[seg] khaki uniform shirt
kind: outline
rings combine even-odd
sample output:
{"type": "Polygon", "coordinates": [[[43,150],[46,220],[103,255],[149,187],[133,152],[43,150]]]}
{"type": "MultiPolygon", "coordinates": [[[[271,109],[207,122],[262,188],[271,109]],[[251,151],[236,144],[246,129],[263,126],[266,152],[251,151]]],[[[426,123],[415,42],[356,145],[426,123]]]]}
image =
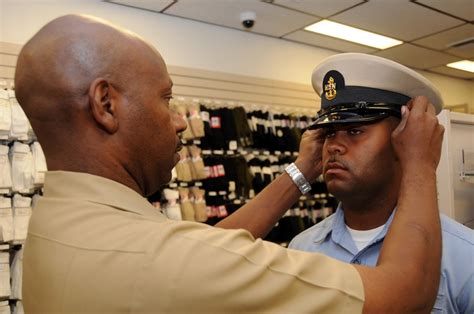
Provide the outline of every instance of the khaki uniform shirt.
{"type": "Polygon", "coordinates": [[[285,249],[275,244],[253,238],[249,232],[242,230],[225,230],[193,222],[169,221],[140,195],[122,184],[100,177],[82,173],[64,172],[48,172],[46,176],[44,194],[33,211],[24,253],[23,301],[26,313],[82,312],[95,313],[239,313],[245,312],[316,313],[357,313],[362,311],[364,299],[362,280],[354,267],[322,255],[285,249]]]}

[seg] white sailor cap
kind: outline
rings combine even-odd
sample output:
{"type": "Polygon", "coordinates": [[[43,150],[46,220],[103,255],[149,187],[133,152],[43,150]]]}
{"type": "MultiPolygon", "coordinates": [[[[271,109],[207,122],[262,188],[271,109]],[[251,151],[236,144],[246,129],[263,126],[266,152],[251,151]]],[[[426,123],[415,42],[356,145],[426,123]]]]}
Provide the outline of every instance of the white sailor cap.
{"type": "Polygon", "coordinates": [[[413,70],[390,60],[372,55],[357,53],[343,53],[326,58],[314,70],[312,76],[312,86],[321,98],[321,108],[316,119],[309,128],[318,128],[330,124],[341,124],[370,122],[385,118],[390,115],[400,117],[401,106],[406,104],[410,99],[416,96],[426,96],[436,109],[437,114],[441,111],[443,102],[441,95],[435,86],[427,79],[413,70]]]}

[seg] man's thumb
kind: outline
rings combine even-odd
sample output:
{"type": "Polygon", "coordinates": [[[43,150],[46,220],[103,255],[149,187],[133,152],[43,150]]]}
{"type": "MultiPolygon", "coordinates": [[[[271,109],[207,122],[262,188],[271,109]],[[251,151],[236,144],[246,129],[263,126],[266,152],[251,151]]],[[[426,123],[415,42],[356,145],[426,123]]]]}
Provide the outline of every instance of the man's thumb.
{"type": "Polygon", "coordinates": [[[401,133],[404,129],[407,123],[409,114],[409,110],[406,105],[402,106],[401,111],[402,117],[400,122],[396,129],[393,131],[393,135],[395,136],[401,133]]]}

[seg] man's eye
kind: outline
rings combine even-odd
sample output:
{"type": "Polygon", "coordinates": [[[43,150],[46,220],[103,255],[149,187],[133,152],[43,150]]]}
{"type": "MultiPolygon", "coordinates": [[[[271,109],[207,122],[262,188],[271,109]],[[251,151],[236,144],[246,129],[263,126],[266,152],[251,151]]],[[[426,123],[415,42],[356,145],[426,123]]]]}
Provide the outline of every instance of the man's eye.
{"type": "Polygon", "coordinates": [[[357,135],[363,132],[359,129],[351,129],[347,131],[349,132],[348,133],[351,135],[357,135]]]}
{"type": "Polygon", "coordinates": [[[335,134],[335,132],[331,130],[327,130],[323,133],[323,137],[327,139],[328,138],[330,138],[334,136],[335,134]]]}

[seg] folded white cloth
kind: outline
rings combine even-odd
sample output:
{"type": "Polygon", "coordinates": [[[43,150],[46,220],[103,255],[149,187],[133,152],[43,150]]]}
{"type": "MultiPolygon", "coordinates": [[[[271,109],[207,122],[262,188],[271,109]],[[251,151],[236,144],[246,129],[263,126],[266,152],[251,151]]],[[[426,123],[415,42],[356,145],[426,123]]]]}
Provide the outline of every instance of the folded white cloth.
{"type": "Polygon", "coordinates": [[[1,232],[0,234],[1,238],[1,242],[10,242],[13,238],[13,216],[12,209],[11,198],[4,197],[0,197],[0,222],[1,232]]]}
{"type": "Polygon", "coordinates": [[[14,234],[13,232],[15,242],[23,242],[26,240],[28,224],[32,213],[31,202],[32,201],[30,197],[26,197],[16,194],[15,194],[13,198],[13,214],[14,234]]]}
{"type": "Polygon", "coordinates": [[[21,301],[17,301],[12,314],[24,314],[24,309],[21,301]]]}
{"type": "Polygon", "coordinates": [[[9,90],[9,98],[11,109],[11,118],[10,139],[28,140],[28,133],[30,126],[27,118],[24,112],[20,106],[16,98],[13,90],[9,90]]]}
{"type": "Polygon", "coordinates": [[[5,305],[0,305],[0,314],[11,314],[10,306],[7,304],[5,305]]]}
{"type": "Polygon", "coordinates": [[[10,285],[10,276],[9,257],[9,253],[1,250],[0,255],[0,297],[10,297],[11,292],[10,285]]]}
{"type": "Polygon", "coordinates": [[[16,141],[10,151],[10,156],[12,171],[12,190],[15,192],[25,193],[29,193],[34,190],[32,173],[33,169],[33,159],[31,151],[29,146],[25,144],[16,141]]]}
{"type": "Polygon", "coordinates": [[[47,167],[45,157],[41,146],[38,142],[34,142],[31,144],[32,158],[33,162],[32,164],[32,168],[33,184],[36,186],[41,186],[44,184],[44,180],[45,172],[47,171],[47,167]]]}
{"type": "Polygon", "coordinates": [[[19,249],[21,250],[16,251],[13,260],[11,268],[11,299],[15,299],[20,300],[22,299],[22,274],[23,252],[23,248],[19,249]]]}
{"type": "Polygon", "coordinates": [[[5,145],[0,145],[0,193],[4,193],[6,194],[10,192],[12,187],[12,178],[10,161],[8,156],[9,152],[9,147],[5,145]]]}
{"type": "Polygon", "coordinates": [[[9,98],[9,94],[7,90],[0,89],[0,139],[8,139],[9,137],[11,125],[11,117],[12,115],[11,110],[11,106],[9,98]]]}

